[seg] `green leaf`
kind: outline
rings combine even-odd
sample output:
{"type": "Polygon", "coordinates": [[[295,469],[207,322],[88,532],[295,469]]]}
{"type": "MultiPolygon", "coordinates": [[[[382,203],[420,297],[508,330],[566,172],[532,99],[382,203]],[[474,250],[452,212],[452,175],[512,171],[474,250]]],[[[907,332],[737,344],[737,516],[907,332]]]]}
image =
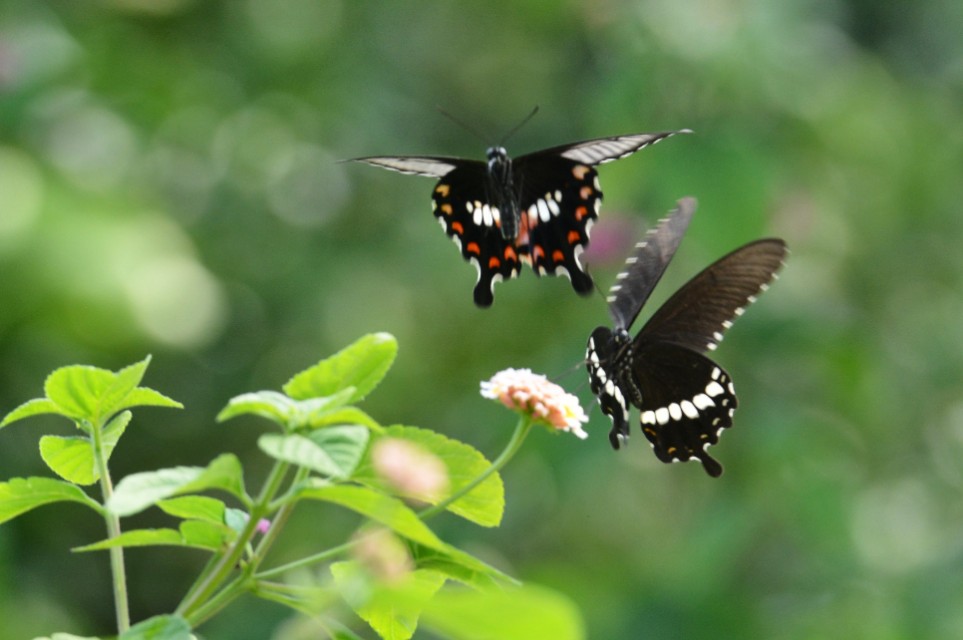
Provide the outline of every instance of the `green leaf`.
{"type": "Polygon", "coordinates": [[[328,477],[342,480],[349,477],[357,466],[365,450],[370,432],[364,426],[340,426],[317,430],[304,435],[293,434],[289,435],[265,434],[258,439],[258,446],[267,454],[273,458],[308,468],[328,477]]]}
{"type": "Polygon", "coordinates": [[[197,492],[209,489],[221,489],[246,500],[243,488],[242,470],[239,461],[231,454],[223,454],[210,463],[207,468],[195,467],[177,467],[133,474],[122,479],[117,486],[107,505],[109,511],[119,516],[129,516],[175,494],[197,492]]]}
{"type": "Polygon", "coordinates": [[[383,524],[402,536],[429,547],[441,550],[447,547],[419,518],[415,513],[399,500],[363,487],[343,485],[323,485],[319,482],[315,482],[298,492],[298,497],[325,501],[338,504],[383,524]]]}
{"type": "Polygon", "coordinates": [[[373,390],[384,377],[397,355],[397,342],[394,337],[386,333],[365,335],[356,342],[314,366],[294,376],[283,388],[284,392],[292,398],[301,400],[311,398],[330,396],[349,387],[356,388],[347,403],[357,402],[373,390]]]}
{"type": "Polygon", "coordinates": [[[43,436],[40,440],[40,453],[43,460],[52,471],[65,480],[74,484],[86,486],[94,483],[100,478],[96,468],[92,445],[88,437],[75,437],[43,436]]]}
{"type": "MultiPolygon", "coordinates": [[[[395,425],[385,429],[379,437],[390,437],[404,439],[419,445],[440,458],[446,467],[449,479],[449,490],[430,501],[435,504],[462,489],[488,469],[492,465],[481,453],[471,446],[429,430],[399,425],[395,425]]],[[[447,507],[449,511],[482,526],[498,526],[503,516],[505,503],[503,483],[498,473],[494,473],[477,487],[447,507]]],[[[388,490],[381,478],[374,471],[368,454],[353,478],[364,484],[388,490]]],[[[419,500],[424,500],[425,496],[418,495],[419,500]]],[[[393,493],[397,489],[389,488],[393,493]]]]}
{"type": "Polygon", "coordinates": [[[46,398],[36,398],[22,404],[6,415],[0,425],[0,429],[15,421],[30,417],[37,415],[48,414],[54,414],[71,417],[64,412],[53,402],[46,398]]]}
{"type": "Polygon", "coordinates": [[[364,426],[373,431],[378,432],[384,430],[379,423],[362,410],[352,406],[348,406],[312,416],[308,426],[312,428],[319,428],[334,425],[351,425],[355,424],[364,426]]]}
{"type": "MultiPolygon", "coordinates": [[[[45,436],[40,439],[40,455],[50,469],[62,478],[72,483],[86,486],[95,483],[100,476],[96,466],[92,443],[88,437],[75,437],[45,436]]],[[[133,415],[128,411],[123,411],[115,416],[104,428],[102,438],[107,459],[109,459],[119,439],[123,434],[133,415]]]]}
{"type": "Polygon", "coordinates": [[[183,404],[168,397],[150,388],[144,387],[138,387],[130,392],[123,401],[113,408],[111,412],[138,406],[148,406],[174,408],[183,408],[183,404]]]}
{"type": "Polygon", "coordinates": [[[327,415],[341,410],[354,394],[354,390],[352,386],[331,396],[301,400],[294,400],[281,393],[272,391],[262,391],[244,394],[231,399],[228,404],[217,416],[217,420],[221,422],[240,415],[253,414],[275,422],[288,432],[312,426],[316,422],[322,421],[327,415]]]}
{"type": "Polygon", "coordinates": [[[527,585],[520,587],[480,591],[464,589],[444,589],[426,604],[422,616],[423,625],[444,637],[456,640],[488,640],[494,638],[501,640],[582,640],[585,636],[585,628],[579,611],[572,601],[560,593],[541,587],[527,585]]]}
{"type": "Polygon", "coordinates": [[[125,532],[116,537],[72,549],[76,552],[84,552],[97,551],[120,547],[171,546],[189,547],[207,550],[218,550],[235,537],[235,533],[228,526],[194,520],[182,522],[177,530],[167,528],[134,530],[125,532]]]}
{"type": "Polygon", "coordinates": [[[177,518],[199,520],[219,524],[225,524],[225,518],[226,508],[225,503],[220,500],[206,496],[192,495],[162,500],[157,503],[158,507],[166,513],[177,518]]]}
{"type": "Polygon", "coordinates": [[[119,636],[116,640],[194,640],[190,625],[187,620],[179,616],[166,614],[154,617],[136,624],[119,636]]]}
{"type": "Polygon", "coordinates": [[[14,478],[7,482],[0,483],[0,523],[5,522],[37,507],[57,502],[68,501],[81,503],[93,509],[99,513],[103,513],[103,507],[84,493],[81,489],[69,483],[49,478],[33,477],[29,478],[14,478]]]}
{"type": "Polygon", "coordinates": [[[330,566],[337,586],[352,609],[383,638],[395,640],[408,640],[416,632],[419,617],[426,604],[445,582],[445,576],[434,571],[418,570],[412,572],[397,584],[372,590],[355,588],[364,578],[364,570],[355,562],[340,562],[330,566]]]}

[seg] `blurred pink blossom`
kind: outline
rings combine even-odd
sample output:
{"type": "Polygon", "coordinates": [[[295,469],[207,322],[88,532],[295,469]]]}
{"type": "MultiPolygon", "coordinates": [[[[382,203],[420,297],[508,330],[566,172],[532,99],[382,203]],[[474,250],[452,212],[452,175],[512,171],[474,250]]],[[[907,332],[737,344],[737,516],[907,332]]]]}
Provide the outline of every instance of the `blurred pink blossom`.
{"type": "Polygon", "coordinates": [[[372,461],[375,471],[401,494],[407,497],[429,502],[438,501],[446,492],[449,484],[447,469],[443,462],[436,456],[422,447],[412,442],[398,438],[385,437],[375,443],[372,452],[372,461]]]}

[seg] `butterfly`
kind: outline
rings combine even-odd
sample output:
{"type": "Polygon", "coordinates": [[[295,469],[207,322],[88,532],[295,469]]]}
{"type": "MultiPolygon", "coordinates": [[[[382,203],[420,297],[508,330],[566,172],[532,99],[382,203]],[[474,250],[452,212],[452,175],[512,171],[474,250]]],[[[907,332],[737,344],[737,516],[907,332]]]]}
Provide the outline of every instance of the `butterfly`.
{"type": "Polygon", "coordinates": [[[380,156],[356,158],[352,160],[407,174],[439,178],[432,193],[434,215],[461,251],[463,258],[473,264],[478,271],[473,300],[481,308],[493,304],[495,283],[518,276],[523,262],[529,264],[537,274],[566,275],[577,293],[588,294],[593,290],[593,282],[580,263],[579,256],[589,241],[590,228],[597,217],[602,197],[595,166],[625,157],[677,133],[691,133],[684,130],[600,138],[549,148],[512,159],[501,145],[488,148],[485,161],[436,156],[380,156]]]}
{"type": "Polygon", "coordinates": [[[697,206],[694,198],[680,199],[677,208],[638,244],[610,290],[607,307],[615,329],[600,326],[591,333],[585,358],[592,390],[597,397],[602,412],[611,418],[610,442],[616,450],[629,438],[629,404],[639,408],[641,429],[661,462],[699,460],[710,477],[722,475],[722,465],[708,454],[707,447],[717,443],[723,429],[730,427],[737,400],[731,376],[704,353],[715,349],[736,317],[740,316],[776,276],[789,251],[781,239],[763,239],[744,245],[713,263],[681,287],[646,322],[633,340],[628,331],[675,253],[697,206]]]}

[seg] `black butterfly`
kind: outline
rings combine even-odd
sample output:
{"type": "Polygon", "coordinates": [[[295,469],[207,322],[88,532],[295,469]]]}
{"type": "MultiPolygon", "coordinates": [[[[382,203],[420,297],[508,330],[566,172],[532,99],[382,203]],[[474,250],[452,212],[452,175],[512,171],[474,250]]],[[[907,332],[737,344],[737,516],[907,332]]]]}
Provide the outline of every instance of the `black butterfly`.
{"type": "Polygon", "coordinates": [[[730,427],[737,400],[730,375],[703,352],[715,349],[734,319],[768,286],[787,255],[786,245],[781,239],[763,239],[748,244],[721,258],[690,280],[653,314],[633,340],[627,332],[670,262],[695,211],[696,200],[686,197],[637,247],[607,298],[614,330],[599,326],[591,333],[586,354],[591,387],[603,412],[614,422],[609,436],[615,450],[629,437],[629,403],[639,408],[642,430],[662,462],[700,460],[707,473],[715,478],[722,474],[722,466],[706,452],[709,445],[716,444],[723,429],[730,427]]]}
{"type": "Polygon", "coordinates": [[[499,146],[487,149],[487,162],[447,157],[419,156],[383,156],[352,159],[403,173],[439,178],[432,195],[434,213],[447,233],[459,247],[464,258],[476,266],[478,277],[474,290],[474,301],[480,308],[492,305],[495,282],[518,276],[523,262],[528,263],[538,275],[560,273],[568,276],[578,294],[587,294],[593,290],[593,281],[580,264],[579,255],[587,244],[591,225],[597,217],[602,195],[594,166],[622,158],[672,135],[689,130],[618,136],[573,143],[543,150],[511,159],[504,148],[499,146]]]}

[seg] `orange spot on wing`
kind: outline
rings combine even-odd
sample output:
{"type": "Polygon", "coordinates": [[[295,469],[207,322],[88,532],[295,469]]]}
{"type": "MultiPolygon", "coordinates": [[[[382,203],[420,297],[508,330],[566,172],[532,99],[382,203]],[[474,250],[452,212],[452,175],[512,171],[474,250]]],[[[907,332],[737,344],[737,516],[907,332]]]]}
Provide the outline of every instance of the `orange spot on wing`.
{"type": "Polygon", "coordinates": [[[518,260],[517,254],[513,248],[509,246],[505,248],[504,253],[504,257],[506,261],[512,261],[517,262],[518,260]]]}
{"type": "Polygon", "coordinates": [[[564,260],[564,255],[562,251],[560,250],[554,250],[552,256],[553,260],[557,263],[565,261],[564,260]]]}
{"type": "Polygon", "coordinates": [[[451,215],[453,211],[452,207],[449,203],[445,203],[440,206],[440,210],[446,215],[451,215]]]}
{"type": "Polygon", "coordinates": [[[545,253],[543,249],[540,245],[534,245],[531,252],[533,261],[539,261],[545,257],[545,253]]]}
{"type": "Polygon", "coordinates": [[[469,242],[466,247],[466,252],[472,253],[476,255],[480,255],[480,249],[479,245],[475,242],[469,242]]]}
{"type": "Polygon", "coordinates": [[[588,211],[587,207],[583,206],[578,206],[575,211],[576,221],[580,221],[588,215],[588,211]]]}
{"type": "Polygon", "coordinates": [[[593,188],[589,186],[584,186],[579,190],[580,197],[584,200],[589,200],[592,196],[594,192],[593,188]]]}
{"type": "Polygon", "coordinates": [[[501,264],[500,260],[496,257],[492,256],[489,261],[489,268],[493,269],[497,269],[499,268],[501,264]]]}
{"type": "Polygon", "coordinates": [[[436,193],[437,193],[443,197],[448,197],[450,190],[450,186],[447,184],[439,184],[435,189],[436,193]]]}
{"type": "Polygon", "coordinates": [[[578,165],[572,168],[572,172],[575,178],[580,181],[584,179],[585,175],[591,171],[591,167],[584,165],[578,165]]]}
{"type": "Polygon", "coordinates": [[[451,223],[451,230],[460,235],[461,235],[465,232],[463,226],[460,222],[456,221],[451,223]]]}
{"type": "Polygon", "coordinates": [[[568,240],[570,244],[576,244],[580,242],[581,238],[580,233],[577,231],[573,230],[568,232],[568,240]]]}

